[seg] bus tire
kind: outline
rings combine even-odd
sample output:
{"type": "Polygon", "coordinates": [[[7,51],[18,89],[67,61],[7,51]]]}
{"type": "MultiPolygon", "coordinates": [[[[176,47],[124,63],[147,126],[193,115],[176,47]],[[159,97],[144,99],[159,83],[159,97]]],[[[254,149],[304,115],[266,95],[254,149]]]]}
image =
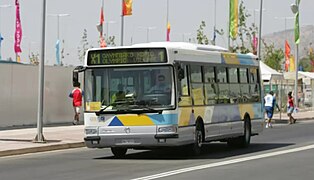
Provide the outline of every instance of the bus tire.
{"type": "Polygon", "coordinates": [[[201,121],[197,121],[197,122],[195,126],[195,134],[194,141],[192,149],[192,153],[195,155],[197,155],[201,154],[202,148],[202,144],[204,139],[203,134],[204,136],[203,128],[204,130],[202,123],[199,122],[201,121]]]}
{"type": "Polygon", "coordinates": [[[251,125],[249,116],[245,116],[244,121],[244,135],[236,138],[229,139],[227,142],[229,146],[234,147],[245,148],[249,146],[250,145],[251,135],[251,125]]]}
{"type": "Polygon", "coordinates": [[[125,157],[127,150],[127,148],[115,147],[111,147],[111,150],[113,154],[115,157],[116,158],[121,158],[125,157]]]}

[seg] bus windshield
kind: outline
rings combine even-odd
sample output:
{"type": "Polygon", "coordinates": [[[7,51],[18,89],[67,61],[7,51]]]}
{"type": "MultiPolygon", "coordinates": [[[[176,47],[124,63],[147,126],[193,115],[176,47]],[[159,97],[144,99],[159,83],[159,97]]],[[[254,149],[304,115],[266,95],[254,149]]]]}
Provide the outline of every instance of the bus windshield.
{"type": "Polygon", "coordinates": [[[172,66],[148,66],[144,67],[121,67],[99,68],[87,69],[85,75],[85,106],[90,103],[98,104],[97,108],[85,107],[86,111],[98,111],[101,109],[109,107],[113,110],[124,108],[124,110],[129,110],[143,108],[168,109],[174,106],[174,91],[173,70],[172,66]]]}

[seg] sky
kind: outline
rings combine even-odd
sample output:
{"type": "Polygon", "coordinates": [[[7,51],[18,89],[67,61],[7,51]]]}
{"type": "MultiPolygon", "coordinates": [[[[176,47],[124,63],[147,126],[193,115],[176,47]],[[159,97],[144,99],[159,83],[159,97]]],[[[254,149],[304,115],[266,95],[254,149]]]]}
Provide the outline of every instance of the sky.
{"type": "MultiPolygon", "coordinates": [[[[88,43],[94,47],[98,47],[99,33],[96,28],[100,18],[101,0],[47,0],[46,35],[46,50],[45,62],[48,66],[56,64],[55,51],[55,44],[57,40],[57,18],[48,14],[69,14],[69,16],[61,17],[59,22],[60,40],[65,40],[63,45],[65,57],[61,61],[66,65],[79,65],[78,48],[82,39],[83,29],[87,29],[88,43]]],[[[169,0],[169,21],[171,25],[170,41],[182,41],[195,40],[197,30],[202,21],[206,22],[205,34],[210,38],[212,38],[215,15],[214,7],[216,1],[216,29],[222,29],[227,33],[227,28],[229,12],[228,8],[229,4],[229,0],[169,0]]],[[[133,16],[124,16],[124,45],[129,45],[138,43],[162,41],[166,41],[167,5],[167,0],[133,0],[133,16]],[[147,36],[147,28],[151,28],[147,36]]],[[[42,13],[42,4],[43,0],[20,0],[20,9],[23,34],[21,46],[22,50],[21,57],[21,62],[29,64],[29,53],[41,53],[42,13]]],[[[284,20],[276,17],[289,17],[293,16],[289,6],[296,0],[263,0],[263,16],[262,35],[284,30],[285,26],[284,20]]],[[[0,8],[0,31],[4,39],[1,46],[1,54],[3,59],[11,58],[15,61],[14,46],[15,18],[15,0],[0,0],[0,5],[13,5],[8,8],[0,8]]],[[[104,9],[105,21],[104,32],[106,33],[108,27],[108,35],[116,37],[115,44],[120,45],[121,25],[121,0],[104,0],[104,9]]],[[[300,26],[314,25],[314,0],[301,0],[300,9],[300,26]]],[[[252,16],[247,19],[249,24],[254,22],[259,23],[259,18],[260,0],[243,0],[247,10],[252,16]]],[[[225,36],[217,36],[216,43],[218,46],[227,47],[227,37],[225,32],[225,36]]],[[[291,30],[294,26],[294,20],[287,20],[286,28],[291,30]]]]}

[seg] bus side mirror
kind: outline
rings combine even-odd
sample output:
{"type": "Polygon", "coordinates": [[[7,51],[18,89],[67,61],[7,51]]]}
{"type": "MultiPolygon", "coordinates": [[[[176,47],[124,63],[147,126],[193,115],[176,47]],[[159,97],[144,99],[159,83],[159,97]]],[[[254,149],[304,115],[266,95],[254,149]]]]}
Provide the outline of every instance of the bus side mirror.
{"type": "Polygon", "coordinates": [[[72,82],[74,87],[79,81],[79,74],[80,72],[84,72],[86,69],[87,68],[82,66],[78,66],[73,70],[72,75],[72,82]]]}
{"type": "Polygon", "coordinates": [[[79,79],[78,72],[73,71],[72,78],[72,82],[74,87],[79,81],[79,79]]]}
{"type": "Polygon", "coordinates": [[[183,80],[185,76],[184,72],[184,70],[181,66],[180,63],[176,62],[175,61],[174,67],[175,65],[175,68],[177,71],[178,78],[181,82],[182,78],[183,80]]]}
{"type": "Polygon", "coordinates": [[[178,70],[178,77],[181,82],[182,78],[183,80],[185,76],[184,72],[184,69],[181,68],[181,66],[178,70]]]}

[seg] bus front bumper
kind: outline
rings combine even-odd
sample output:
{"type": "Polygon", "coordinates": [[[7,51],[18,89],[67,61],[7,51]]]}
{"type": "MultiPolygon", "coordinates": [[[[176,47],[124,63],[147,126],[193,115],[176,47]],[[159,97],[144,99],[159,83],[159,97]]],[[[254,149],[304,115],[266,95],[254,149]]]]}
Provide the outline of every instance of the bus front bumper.
{"type": "Polygon", "coordinates": [[[141,134],[142,135],[117,135],[111,136],[113,135],[91,136],[86,136],[84,139],[85,143],[88,148],[100,148],[115,147],[136,148],[145,148],[156,147],[171,146],[175,146],[179,144],[175,143],[178,138],[178,134],[157,134],[153,135],[149,134],[145,135],[141,134]]]}

